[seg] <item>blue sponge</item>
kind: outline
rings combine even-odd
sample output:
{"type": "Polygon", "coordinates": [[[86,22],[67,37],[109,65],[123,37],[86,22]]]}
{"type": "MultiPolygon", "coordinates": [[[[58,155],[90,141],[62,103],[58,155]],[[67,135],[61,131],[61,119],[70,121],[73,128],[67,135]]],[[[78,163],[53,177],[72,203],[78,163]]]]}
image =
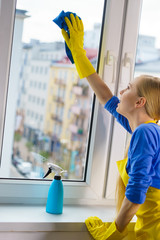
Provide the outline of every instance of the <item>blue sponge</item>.
{"type": "MultiPolygon", "coordinates": [[[[76,18],[76,14],[71,12],[68,12],[61,11],[61,12],[54,20],[53,18],[53,22],[55,22],[61,29],[64,28],[68,33],[69,36],[69,30],[64,18],[66,17],[70,20],[71,20],[70,18],[70,14],[72,13],[76,18]]],[[[72,63],[73,64],[74,62],[72,54],[65,41],[65,50],[68,57],[72,63]]]]}

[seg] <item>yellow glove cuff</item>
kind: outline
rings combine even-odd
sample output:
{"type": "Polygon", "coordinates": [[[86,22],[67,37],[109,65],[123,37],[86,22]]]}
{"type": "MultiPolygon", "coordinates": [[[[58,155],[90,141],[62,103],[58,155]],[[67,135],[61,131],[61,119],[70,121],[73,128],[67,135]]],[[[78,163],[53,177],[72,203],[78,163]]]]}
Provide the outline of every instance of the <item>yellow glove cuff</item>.
{"type": "Polygon", "coordinates": [[[127,228],[122,232],[120,232],[118,231],[116,226],[115,221],[114,221],[107,230],[105,234],[104,235],[104,239],[111,240],[116,240],[114,239],[120,240],[124,238],[128,233],[127,228]]]}
{"type": "Polygon", "coordinates": [[[77,71],[79,75],[80,79],[87,77],[96,72],[94,68],[85,54],[81,54],[83,55],[77,56],[75,58],[74,54],[73,57],[77,71]]]}

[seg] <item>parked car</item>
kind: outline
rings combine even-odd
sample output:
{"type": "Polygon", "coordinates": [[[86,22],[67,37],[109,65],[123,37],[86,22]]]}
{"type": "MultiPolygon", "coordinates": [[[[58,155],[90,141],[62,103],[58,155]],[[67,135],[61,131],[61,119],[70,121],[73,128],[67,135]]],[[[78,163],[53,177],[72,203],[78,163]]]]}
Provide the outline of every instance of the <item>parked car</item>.
{"type": "Polygon", "coordinates": [[[17,165],[22,163],[23,161],[24,163],[24,160],[17,156],[14,156],[12,159],[12,163],[16,168],[17,166],[17,165]]]}
{"type": "Polygon", "coordinates": [[[44,169],[42,167],[36,166],[35,168],[34,166],[34,171],[32,171],[28,174],[26,176],[27,178],[34,179],[42,179],[45,174],[44,169]]]}
{"type": "Polygon", "coordinates": [[[17,168],[20,173],[24,175],[29,174],[32,170],[32,163],[28,162],[21,162],[21,163],[17,165],[17,168]]]}

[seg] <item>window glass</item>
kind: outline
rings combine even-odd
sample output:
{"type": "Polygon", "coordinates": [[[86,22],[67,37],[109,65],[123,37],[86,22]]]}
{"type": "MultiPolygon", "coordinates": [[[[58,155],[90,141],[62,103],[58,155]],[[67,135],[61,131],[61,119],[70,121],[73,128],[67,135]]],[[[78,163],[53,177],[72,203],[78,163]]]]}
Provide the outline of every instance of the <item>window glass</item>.
{"type": "MultiPolygon", "coordinates": [[[[142,5],[140,22],[139,29],[137,44],[136,55],[134,70],[134,78],[144,74],[149,75],[160,77],[160,67],[159,69],[160,63],[160,34],[158,30],[157,29],[157,23],[159,23],[160,19],[159,11],[160,7],[160,3],[159,0],[155,0],[154,2],[150,0],[145,0],[142,5]]],[[[130,143],[131,136],[130,134],[127,134],[126,147],[128,144],[129,141],[130,143]]]]}
{"type": "Polygon", "coordinates": [[[10,166],[5,178],[12,178],[41,179],[48,169],[47,163],[51,162],[56,164],[67,170],[67,173],[62,175],[62,179],[83,180],[86,162],[86,156],[91,115],[92,101],[93,93],[89,87],[86,79],[80,80],[77,73],[74,65],[67,59],[64,46],[64,41],[61,35],[61,30],[52,21],[62,10],[74,12],[82,18],[85,27],[84,44],[88,58],[94,62],[94,68],[97,59],[100,37],[104,0],[83,0],[79,1],[71,0],[66,1],[62,0],[57,1],[51,0],[17,0],[13,44],[11,62],[11,72],[9,82],[14,81],[16,88],[16,92],[8,91],[8,98],[14,104],[7,107],[7,116],[10,116],[10,120],[5,127],[5,138],[14,140],[8,147],[8,152],[5,158],[6,166],[10,166]],[[33,153],[37,153],[43,157],[38,157],[33,153]],[[12,127],[12,131],[6,131],[12,127]],[[16,57],[16,61],[12,60],[16,57]]]}
{"type": "Polygon", "coordinates": [[[160,67],[159,69],[160,63],[160,33],[158,29],[158,24],[160,21],[160,16],[159,12],[160,8],[160,1],[158,0],[153,1],[151,0],[145,0],[144,2],[143,0],[142,8],[140,24],[139,31],[137,47],[136,59],[135,66],[135,77],[144,74],[152,75],[160,77],[160,67]]]}

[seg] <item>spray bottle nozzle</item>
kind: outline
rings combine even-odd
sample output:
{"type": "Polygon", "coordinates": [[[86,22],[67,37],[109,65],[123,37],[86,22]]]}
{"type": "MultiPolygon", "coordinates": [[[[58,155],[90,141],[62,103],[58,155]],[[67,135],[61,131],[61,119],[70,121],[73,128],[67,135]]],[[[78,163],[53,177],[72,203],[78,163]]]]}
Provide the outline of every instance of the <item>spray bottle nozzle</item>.
{"type": "Polygon", "coordinates": [[[66,172],[68,171],[62,169],[62,168],[55,164],[49,163],[47,164],[49,167],[48,171],[43,178],[47,177],[53,170],[55,172],[55,176],[61,176],[61,173],[66,172]]]}
{"type": "Polygon", "coordinates": [[[43,177],[44,178],[46,178],[52,171],[52,169],[50,167],[47,172],[43,177]]]}

